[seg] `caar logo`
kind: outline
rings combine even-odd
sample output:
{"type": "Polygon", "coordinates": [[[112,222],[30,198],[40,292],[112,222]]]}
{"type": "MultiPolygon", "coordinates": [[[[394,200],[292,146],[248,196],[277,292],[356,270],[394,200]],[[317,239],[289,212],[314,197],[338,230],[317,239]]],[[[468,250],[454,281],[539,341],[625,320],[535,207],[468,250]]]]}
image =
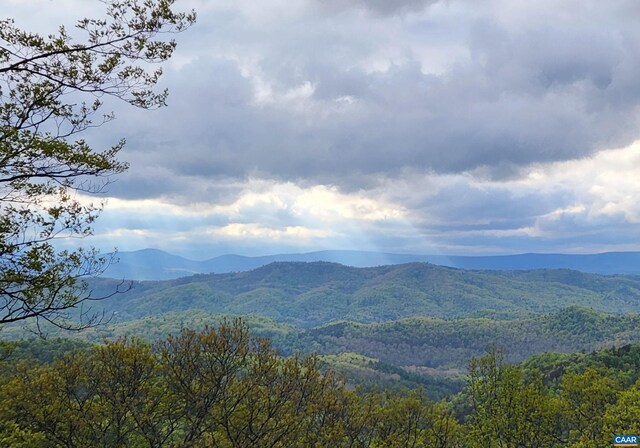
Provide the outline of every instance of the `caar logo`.
{"type": "Polygon", "coordinates": [[[614,438],[614,447],[638,447],[638,436],[634,435],[615,435],[614,438]]]}

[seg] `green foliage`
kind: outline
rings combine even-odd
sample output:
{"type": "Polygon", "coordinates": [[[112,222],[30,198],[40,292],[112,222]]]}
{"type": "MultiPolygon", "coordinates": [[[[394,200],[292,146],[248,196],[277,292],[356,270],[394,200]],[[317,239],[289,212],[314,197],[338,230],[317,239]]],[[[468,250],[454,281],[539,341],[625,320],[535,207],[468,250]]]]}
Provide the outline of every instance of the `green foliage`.
{"type": "Polygon", "coordinates": [[[320,357],[323,367],[339,373],[344,376],[348,384],[356,385],[362,390],[372,391],[391,390],[410,390],[422,387],[429,398],[436,400],[451,396],[461,391],[466,381],[466,376],[460,371],[439,371],[435,369],[425,369],[425,372],[420,369],[403,366],[397,366],[354,353],[346,353],[335,355],[325,355],[320,357]]]}
{"type": "Polygon", "coordinates": [[[164,34],[182,31],[194,22],[196,14],[173,12],[173,0],[106,0],[106,19],[80,19],[75,26],[82,40],[74,40],[63,26],[56,33],[45,36],[18,28],[12,19],[0,19],[0,324],[32,319],[46,321],[65,328],[80,328],[96,323],[101,317],[83,308],[73,315],[70,310],[93,298],[81,278],[101,272],[110,260],[100,257],[94,250],[56,251],[53,242],[59,238],[88,236],[101,206],[82,200],[76,193],[98,193],[113,175],[125,170],[128,166],[116,158],[124,144],[123,140],[102,151],[92,148],[79,136],[86,130],[112,120],[114,115],[102,113],[103,98],[119,98],[135,106],[148,109],[164,105],[167,93],[153,91],[162,70],[149,70],[150,64],[165,62],[175,50],[175,41],[158,39],[164,34]]]}
{"type": "Polygon", "coordinates": [[[557,400],[550,396],[539,379],[525,382],[521,370],[514,366],[504,364],[501,352],[493,350],[487,356],[471,361],[469,371],[469,394],[472,400],[473,412],[470,422],[470,445],[484,448],[497,447],[562,447],[560,429],[557,424],[560,412],[557,400]]]}
{"type": "Polygon", "coordinates": [[[81,352],[75,352],[51,363],[34,366],[20,364],[0,385],[0,439],[24,446],[56,447],[60,446],[203,447],[290,447],[409,446],[457,446],[447,442],[458,437],[460,427],[446,406],[435,405],[419,393],[387,395],[383,394],[360,395],[348,390],[330,373],[321,373],[318,358],[312,356],[283,358],[276,355],[266,340],[253,337],[238,320],[199,331],[187,330],[152,345],[138,340],[122,339],[81,352]]]}
{"type": "Polygon", "coordinates": [[[151,345],[140,341],[124,339],[99,346],[87,352],[76,352],[50,364],[20,368],[0,389],[2,401],[2,427],[10,429],[13,438],[23,434],[35,434],[49,446],[255,446],[290,446],[291,437],[304,438],[309,432],[322,435],[322,429],[308,417],[322,407],[325,397],[341,389],[330,375],[320,375],[315,358],[278,358],[266,341],[251,337],[239,321],[198,332],[186,329],[179,335],[151,345]]]}
{"type": "Polygon", "coordinates": [[[609,446],[613,433],[608,439],[606,445],[599,443],[604,433],[604,415],[608,406],[614,404],[621,389],[620,384],[604,372],[590,368],[579,374],[567,374],[562,378],[560,394],[564,407],[564,415],[569,427],[568,440],[572,447],[581,448],[603,446],[609,446]]]}
{"type": "MultiPolygon", "coordinates": [[[[377,323],[417,316],[428,316],[441,319],[457,319],[467,317],[485,317],[492,320],[520,318],[536,314],[554,313],[569,308],[567,319],[574,318],[583,326],[569,326],[564,317],[558,316],[558,324],[570,335],[604,323],[596,319],[592,323],[589,309],[602,312],[617,313],[640,312],[640,278],[632,276],[606,276],[568,271],[549,270],[525,272],[467,271],[420,263],[370,268],[355,268],[329,263],[274,263],[249,272],[201,275],[168,281],[136,282],[131,291],[100,303],[107,314],[117,312],[120,319],[130,320],[164,312],[197,309],[218,314],[257,314],[304,328],[310,328],[336,321],[348,320],[363,323],[377,323]],[[571,306],[579,306],[582,311],[578,316],[571,306]]],[[[103,279],[99,283],[102,290],[109,282],[103,279]]],[[[115,288],[118,283],[113,281],[110,288],[115,288]]]]}
{"type": "MultiPolygon", "coordinates": [[[[4,359],[0,361],[0,374],[6,374],[13,371],[19,365],[35,365],[45,363],[49,363],[62,358],[72,352],[85,351],[94,345],[77,339],[64,339],[56,338],[47,340],[38,338],[36,339],[17,341],[11,343],[9,349],[5,349],[4,359]]],[[[0,341],[0,347],[4,344],[0,341]]]]}
{"type": "Polygon", "coordinates": [[[523,363],[524,371],[541,371],[545,382],[553,388],[557,388],[562,377],[566,374],[577,374],[582,373],[589,369],[604,371],[610,376],[626,387],[630,386],[640,378],[640,345],[626,344],[622,346],[586,353],[572,353],[568,354],[554,353],[546,353],[532,357],[523,363]]]}
{"type": "MultiPolygon", "coordinates": [[[[638,432],[640,381],[629,385],[618,380],[614,366],[626,366],[636,352],[638,346],[579,355],[575,360],[584,366],[584,357],[608,361],[609,369],[574,366],[565,359],[566,371],[548,387],[543,381],[543,373],[532,366],[532,359],[523,365],[508,364],[500,350],[491,349],[485,356],[471,360],[466,387],[460,394],[438,403],[428,398],[429,388],[372,390],[347,388],[334,373],[320,369],[323,362],[348,368],[371,369],[378,361],[354,353],[323,358],[295,356],[280,358],[266,340],[252,336],[240,321],[235,320],[197,331],[188,329],[153,344],[136,339],[126,338],[76,350],[52,361],[45,355],[43,363],[25,362],[31,353],[40,356],[35,340],[19,343],[15,351],[23,354],[0,380],[0,441],[8,446],[29,447],[98,446],[162,447],[416,447],[421,448],[562,447],[577,448],[610,446],[613,434],[638,432]]],[[[51,347],[62,341],[52,341],[48,352],[57,354],[51,347]]]]}
{"type": "Polygon", "coordinates": [[[601,446],[609,446],[612,436],[618,434],[640,434],[640,381],[627,389],[619,393],[615,402],[604,410],[603,423],[603,427],[600,439],[597,440],[601,446]]]}
{"type": "Polygon", "coordinates": [[[515,319],[499,320],[476,318],[446,320],[419,317],[378,324],[363,324],[348,322],[337,322],[305,331],[296,335],[297,345],[324,354],[336,354],[342,352],[355,352],[397,366],[423,366],[442,369],[464,367],[470,358],[482,355],[488,346],[494,344],[504,348],[510,362],[517,362],[535,354],[552,351],[564,351],[592,350],[607,345],[616,345],[640,340],[640,315],[608,315],[574,307],[554,314],[515,319]]]}
{"type": "MultiPolygon", "coordinates": [[[[506,320],[475,318],[446,320],[431,318],[413,318],[377,324],[362,324],[343,321],[305,330],[261,316],[245,315],[243,320],[255,335],[269,338],[280,355],[291,356],[297,352],[321,354],[324,364],[345,374],[349,382],[368,388],[425,386],[431,399],[447,396],[461,388],[466,366],[471,358],[482,356],[488,346],[495,344],[504,348],[507,362],[519,362],[532,355],[542,354],[527,361],[524,365],[525,376],[530,377],[532,370],[539,370],[546,386],[557,389],[563,373],[580,373],[588,367],[611,369],[619,381],[628,386],[640,377],[640,350],[638,346],[622,345],[617,348],[598,352],[592,355],[579,353],[568,355],[553,352],[591,351],[604,346],[614,346],[640,340],[640,317],[636,315],[609,315],[582,308],[573,307],[554,314],[506,320]],[[348,353],[369,359],[368,363],[362,363],[348,353]]],[[[202,329],[234,316],[213,314],[198,310],[160,314],[140,319],[117,322],[121,314],[115,316],[112,323],[84,330],[72,336],[76,340],[100,343],[104,338],[139,337],[153,341],[178,333],[184,328],[202,329]]],[[[5,327],[3,337],[17,339],[26,335],[21,329],[5,327]]]]}

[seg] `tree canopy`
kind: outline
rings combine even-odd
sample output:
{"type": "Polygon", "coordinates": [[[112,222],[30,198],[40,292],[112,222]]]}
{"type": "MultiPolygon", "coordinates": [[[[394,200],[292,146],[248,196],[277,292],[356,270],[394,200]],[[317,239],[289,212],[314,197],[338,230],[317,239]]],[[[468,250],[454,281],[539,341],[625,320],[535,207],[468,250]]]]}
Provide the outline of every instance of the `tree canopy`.
{"type": "Polygon", "coordinates": [[[501,447],[560,448],[609,447],[614,434],[637,434],[640,383],[620,372],[619,366],[630,363],[637,367],[637,346],[584,355],[596,359],[608,359],[611,367],[588,367],[579,360],[552,382],[544,370],[505,363],[502,351],[493,347],[485,356],[471,360],[464,390],[437,403],[429,398],[431,390],[366,390],[349,387],[334,373],[323,368],[318,356],[280,357],[267,340],[252,335],[240,320],[227,320],[199,331],[187,329],[153,343],[124,337],[92,346],[70,346],[68,341],[22,341],[8,360],[0,363],[0,445],[16,447],[298,447],[497,448],[501,447]]]}
{"type": "Polygon", "coordinates": [[[162,72],[161,68],[152,66],[171,58],[177,43],[165,35],[183,31],[193,24],[196,17],[194,12],[178,12],[174,10],[175,0],[103,0],[106,9],[105,18],[85,18],[78,21],[72,33],[62,25],[56,33],[46,36],[19,28],[11,18],[0,20],[0,325],[27,319],[44,320],[66,328],[81,328],[95,323],[100,317],[82,306],[87,301],[95,298],[81,279],[101,271],[110,260],[100,256],[94,249],[59,250],[54,241],[61,238],[84,237],[91,234],[91,226],[102,206],[83,199],[78,193],[99,193],[113,176],[127,169],[127,165],[116,157],[125,144],[123,139],[104,149],[94,149],[81,136],[88,129],[105,124],[115,117],[102,109],[106,97],[116,97],[138,108],[151,109],[164,106],[167,92],[154,89],[162,72]]]}

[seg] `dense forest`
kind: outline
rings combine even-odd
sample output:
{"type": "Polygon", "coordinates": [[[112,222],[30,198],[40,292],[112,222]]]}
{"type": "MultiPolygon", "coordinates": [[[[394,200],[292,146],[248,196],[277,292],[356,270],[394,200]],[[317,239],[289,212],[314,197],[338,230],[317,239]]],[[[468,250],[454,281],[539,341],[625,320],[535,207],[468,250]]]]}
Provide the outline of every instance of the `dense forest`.
{"type": "MultiPolygon", "coordinates": [[[[45,343],[32,334],[44,331],[52,345],[56,337],[63,337],[67,349],[127,338],[154,344],[187,328],[199,331],[216,326],[221,320],[241,317],[254,336],[268,338],[275,353],[284,357],[317,355],[317,367],[322,372],[334,372],[350,387],[372,392],[425,389],[430,399],[440,400],[462,392],[465,388],[470,360],[484,356],[488,347],[495,346],[504,350],[503,359],[507,363],[531,362],[532,356],[548,353],[580,355],[591,351],[640,343],[640,315],[632,313],[619,314],[596,311],[613,303],[630,310],[636,306],[633,299],[640,290],[640,280],[633,276],[605,276],[562,270],[507,272],[467,271],[424,264],[416,264],[360,269],[329,263],[276,263],[253,271],[219,275],[202,275],[163,282],[138,282],[131,285],[110,279],[94,279],[90,286],[98,296],[121,287],[122,293],[96,304],[108,319],[103,324],[72,333],[51,326],[5,325],[2,329],[3,340],[25,340],[15,348],[14,357],[27,350],[47,352],[45,343]],[[446,317],[438,317],[443,309],[456,310],[446,317]]],[[[37,358],[47,361],[54,357],[40,353],[37,358]]]]}
{"type": "Polygon", "coordinates": [[[84,313],[90,306],[93,312],[109,316],[112,322],[122,322],[167,312],[197,309],[218,314],[255,314],[272,318],[275,322],[291,324],[303,328],[311,328],[339,320],[346,320],[363,323],[375,323],[417,316],[427,316],[444,319],[471,317],[511,318],[556,312],[574,305],[609,313],[640,313],[640,277],[628,275],[599,275],[567,270],[501,271],[472,271],[419,263],[368,268],[355,268],[327,262],[302,263],[278,262],[247,272],[198,275],[167,281],[129,282],[109,279],[91,279],[87,287],[95,297],[110,298],[85,304],[84,313]],[[109,297],[115,290],[121,293],[109,297]]]}
{"type": "MultiPolygon", "coordinates": [[[[482,356],[488,346],[495,345],[504,348],[507,362],[519,362],[533,355],[549,352],[569,353],[594,350],[640,342],[640,315],[633,314],[615,315],[575,306],[553,313],[508,319],[466,318],[448,320],[429,317],[414,317],[393,321],[366,324],[347,321],[340,321],[306,329],[258,315],[246,315],[242,318],[254,335],[271,339],[274,348],[280,355],[291,356],[297,353],[320,355],[323,362],[343,372],[354,382],[395,383],[397,379],[406,384],[439,384],[447,390],[460,389],[460,379],[471,358],[482,356]]],[[[105,324],[76,333],[50,331],[49,337],[63,336],[79,342],[100,342],[125,337],[138,337],[153,342],[172,334],[178,334],[183,328],[202,329],[207,325],[212,326],[229,316],[210,313],[196,309],[164,313],[134,320],[105,324]]],[[[4,339],[33,339],[34,335],[21,327],[3,328],[4,339]]]]}
{"type": "Polygon", "coordinates": [[[0,445],[16,447],[78,447],[95,446],[162,447],[181,446],[204,447],[504,447],[610,447],[613,434],[639,432],[640,346],[632,345],[585,354],[536,356],[519,365],[507,364],[500,349],[491,348],[484,356],[470,360],[463,390],[438,401],[428,398],[429,388],[372,390],[347,388],[341,375],[323,369],[317,356],[279,357],[267,339],[252,336],[242,321],[234,320],[198,331],[184,329],[177,335],[149,343],[138,339],[124,338],[95,345],[73,343],[68,340],[23,342],[3,346],[2,380],[0,387],[0,445]]]}

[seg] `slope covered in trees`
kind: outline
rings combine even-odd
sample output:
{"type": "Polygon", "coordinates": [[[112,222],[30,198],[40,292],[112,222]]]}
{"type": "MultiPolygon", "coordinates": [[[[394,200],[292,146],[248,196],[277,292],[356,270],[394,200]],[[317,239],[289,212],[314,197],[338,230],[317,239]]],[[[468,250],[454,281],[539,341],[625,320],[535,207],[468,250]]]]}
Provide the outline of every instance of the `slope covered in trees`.
{"type": "MultiPolygon", "coordinates": [[[[109,315],[116,313],[115,320],[122,321],[172,311],[198,309],[214,313],[263,315],[278,321],[308,328],[339,320],[348,320],[365,323],[380,322],[415,316],[428,316],[440,318],[479,317],[516,317],[524,314],[555,312],[572,305],[579,305],[610,313],[640,312],[640,276],[607,276],[564,270],[514,271],[470,271],[419,263],[371,268],[353,268],[331,263],[314,263],[274,263],[252,271],[228,274],[199,275],[170,281],[154,282],[135,282],[131,291],[93,305],[96,311],[102,308],[109,315]]],[[[114,290],[120,282],[98,278],[90,286],[97,295],[114,290]]]]}
{"type": "Polygon", "coordinates": [[[309,330],[298,335],[299,347],[310,347],[320,353],[356,352],[394,365],[439,368],[459,368],[465,366],[471,357],[480,356],[489,346],[496,345],[505,348],[509,361],[519,361],[531,355],[550,351],[561,352],[590,351],[598,348],[640,341],[640,315],[614,316],[574,307],[550,315],[508,320],[494,320],[483,318],[472,318],[452,320],[444,320],[429,318],[411,318],[380,324],[361,324],[349,322],[335,323],[309,330]]]}
{"type": "MultiPolygon", "coordinates": [[[[366,367],[385,373],[400,373],[395,368],[401,368],[406,373],[430,376],[444,374],[451,376],[464,369],[471,358],[481,356],[487,348],[494,345],[504,347],[508,361],[518,362],[530,356],[547,352],[573,353],[640,342],[640,314],[612,315],[578,307],[571,307],[555,313],[511,319],[466,318],[447,320],[425,317],[416,317],[381,323],[367,324],[342,321],[308,329],[304,329],[256,315],[243,316],[244,321],[255,335],[269,338],[279,353],[288,356],[298,352],[334,356],[353,353],[374,361],[366,367]]],[[[94,342],[121,337],[139,337],[152,341],[159,340],[170,334],[177,334],[185,327],[199,329],[219,323],[225,316],[194,310],[171,312],[139,319],[91,328],[72,336],[79,340],[94,342]]],[[[5,339],[13,335],[15,340],[28,335],[16,327],[15,331],[4,330],[5,339]]],[[[345,365],[349,358],[331,358],[345,365]]]]}

